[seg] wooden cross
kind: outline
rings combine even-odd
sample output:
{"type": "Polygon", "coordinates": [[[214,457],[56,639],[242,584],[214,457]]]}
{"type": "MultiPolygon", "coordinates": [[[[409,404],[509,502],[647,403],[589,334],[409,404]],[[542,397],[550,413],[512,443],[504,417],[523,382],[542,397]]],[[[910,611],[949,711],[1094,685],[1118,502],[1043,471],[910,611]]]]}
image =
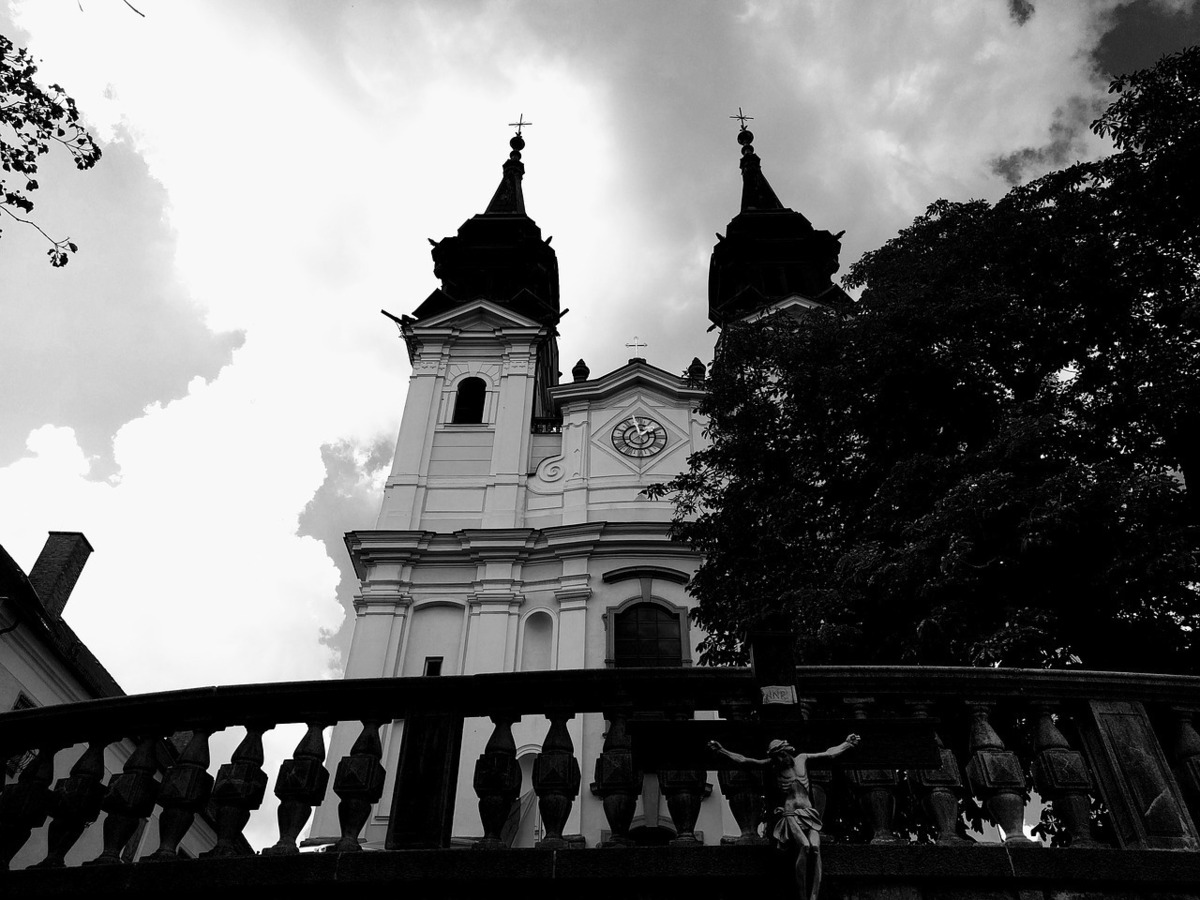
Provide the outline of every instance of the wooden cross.
{"type": "Polygon", "coordinates": [[[740,121],[740,130],[746,130],[746,121],[753,120],[753,117],[744,115],[740,106],[738,107],[739,111],[737,115],[731,116],[728,118],[737,119],[740,121]]]}
{"type": "Polygon", "coordinates": [[[639,337],[635,335],[633,342],[625,344],[626,348],[634,348],[635,357],[640,357],[639,348],[643,348],[648,346],[647,342],[640,341],[639,337]]]}
{"type": "Polygon", "coordinates": [[[531,122],[525,122],[523,119],[523,112],[519,116],[518,122],[512,123],[507,123],[512,127],[517,127],[517,135],[520,136],[523,127],[534,124],[531,122]]]}
{"type": "MultiPolygon", "coordinates": [[[[750,637],[752,667],[759,696],[756,721],[630,721],[629,728],[636,765],[646,771],[665,769],[729,769],[729,762],[706,746],[711,739],[750,758],[764,758],[769,740],[786,739],[802,753],[819,752],[842,741],[848,733],[859,733],[862,743],[837,761],[840,767],[852,769],[940,768],[941,759],[934,735],[935,718],[839,719],[806,719],[799,716],[791,635],[776,633],[761,633],[750,637]]],[[[818,761],[811,765],[816,769],[823,764],[818,761]]]]}

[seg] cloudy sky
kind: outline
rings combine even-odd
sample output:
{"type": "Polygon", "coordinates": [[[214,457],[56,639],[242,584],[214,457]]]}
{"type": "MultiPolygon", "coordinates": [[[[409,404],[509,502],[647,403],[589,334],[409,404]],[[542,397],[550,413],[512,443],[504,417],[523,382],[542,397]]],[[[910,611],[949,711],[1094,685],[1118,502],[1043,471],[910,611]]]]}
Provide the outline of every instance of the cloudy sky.
{"type": "Polygon", "coordinates": [[[0,541],[27,570],[49,530],[83,530],[96,548],[66,618],[129,692],[339,675],[353,587],[341,533],[372,527],[410,373],[402,342],[379,310],[410,313],[435,286],[426,238],[449,235],[492,196],[517,114],[535,123],[526,133],[526,206],[558,250],[565,317],[560,344],[564,370],[583,356],[597,375],[623,364],[636,334],[651,362],[674,372],[712,351],[705,306],[708,256],[740,200],[735,111],[746,110],[766,172],[780,198],[823,229],[844,231],[843,267],[886,240],[937,197],[998,199],[1011,183],[1108,150],[1086,127],[1105,103],[1109,73],[1148,66],[1163,53],[1200,40],[1200,13],[1193,2],[1025,0],[886,2],[286,2],[133,0],[141,16],[119,0],[0,0],[0,31],[35,53],[45,83],[60,82],[77,100],[105,155],[95,170],[79,174],[66,160],[46,157],[33,215],[50,234],[70,237],[81,249],[64,270],[49,267],[40,235],[0,219],[0,541]]]}

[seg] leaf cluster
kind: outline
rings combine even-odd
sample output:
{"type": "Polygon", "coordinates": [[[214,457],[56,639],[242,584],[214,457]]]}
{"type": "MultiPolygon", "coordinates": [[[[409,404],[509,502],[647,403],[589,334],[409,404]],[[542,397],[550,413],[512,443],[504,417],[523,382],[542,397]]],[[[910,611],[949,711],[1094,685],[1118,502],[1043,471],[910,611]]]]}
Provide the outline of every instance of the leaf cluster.
{"type": "Polygon", "coordinates": [[[44,90],[34,79],[38,69],[27,50],[15,47],[12,41],[0,34],[0,209],[16,221],[33,226],[51,243],[48,255],[53,266],[64,266],[77,247],[68,239],[56,240],[31,221],[14,212],[30,213],[35,205],[29,195],[39,187],[36,177],[41,159],[56,144],[65,149],[79,170],[91,168],[100,158],[101,150],[80,123],[80,116],[74,101],[56,84],[44,90]]]}
{"type": "Polygon", "coordinates": [[[784,623],[794,631],[805,662],[1060,666],[1161,671],[1200,671],[1197,535],[1200,513],[1200,367],[1196,274],[1200,269],[1200,212],[1194,163],[1200,113],[1200,55],[1193,48],[1113,84],[1120,96],[1093,128],[1115,138],[1119,152],[1095,163],[1079,164],[1015,189],[997,203],[938,201],[899,235],[852,266],[846,284],[864,289],[850,313],[816,312],[799,320],[779,314],[729,327],[723,332],[704,404],[711,442],[662,493],[675,493],[677,535],[705,554],[691,587],[700,602],[693,617],[708,633],[700,654],[704,663],[744,662],[742,638],[752,628],[784,623]]]}

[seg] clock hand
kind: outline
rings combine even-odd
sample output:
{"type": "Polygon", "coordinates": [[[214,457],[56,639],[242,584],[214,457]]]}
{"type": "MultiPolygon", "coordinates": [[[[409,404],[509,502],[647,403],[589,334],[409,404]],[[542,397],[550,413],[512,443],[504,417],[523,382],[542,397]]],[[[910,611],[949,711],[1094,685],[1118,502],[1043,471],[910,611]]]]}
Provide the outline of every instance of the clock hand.
{"type": "Polygon", "coordinates": [[[640,438],[645,435],[636,416],[631,416],[631,420],[635,427],[640,438]]]}

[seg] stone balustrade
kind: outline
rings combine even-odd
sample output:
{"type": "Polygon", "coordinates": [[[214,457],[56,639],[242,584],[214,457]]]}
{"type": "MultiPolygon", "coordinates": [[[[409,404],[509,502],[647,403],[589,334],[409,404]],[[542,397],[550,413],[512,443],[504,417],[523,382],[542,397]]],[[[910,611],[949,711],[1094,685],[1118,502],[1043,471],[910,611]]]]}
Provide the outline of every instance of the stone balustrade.
{"type": "MultiPolygon", "coordinates": [[[[0,795],[0,862],[6,866],[35,830],[47,828],[47,855],[35,870],[0,874],[0,888],[19,884],[21,896],[69,896],[78,885],[63,861],[88,824],[102,817],[104,847],[91,868],[145,872],[110,882],[122,891],[204,891],[178,874],[179,845],[200,812],[207,811],[218,839],[201,864],[231,883],[333,877],[344,865],[301,858],[297,842],[314,808],[334,792],[342,834],[325,856],[379,857],[361,865],[420,872],[426,884],[475,872],[486,880],[511,870],[525,877],[564,877],[566,862],[544,868],[530,852],[561,851],[589,885],[643,871],[651,882],[680,865],[700,893],[731,878],[772,890],[788,883],[775,855],[762,846],[763,780],[755,773],[680,759],[677,768],[654,765],[677,838],[663,851],[696,853],[650,865],[646,856],[606,853],[637,844],[629,830],[645,777],[637,746],[637,720],[715,716],[731,731],[758,718],[757,690],[747,669],[588,670],[213,687],[10,712],[0,715],[0,756],[36,749],[36,757],[0,795]],[[522,716],[537,716],[549,723],[531,775],[545,830],[537,851],[509,850],[500,833],[523,786],[512,729],[522,716]],[[562,830],[586,782],[608,821],[607,837],[595,854],[571,851],[562,830]],[[469,716],[491,719],[491,737],[473,766],[474,797],[455,797],[463,723],[469,716]],[[477,803],[484,832],[475,845],[491,863],[475,863],[449,850],[454,803],[477,803]],[[278,840],[254,855],[241,833],[270,788],[278,798],[278,840]],[[285,722],[308,726],[291,756],[274,772],[264,771],[263,734],[285,722]],[[567,723],[585,714],[603,714],[609,725],[597,759],[579,759],[567,723]],[[121,848],[157,807],[158,849],[142,863],[122,865],[121,848]],[[406,722],[391,797],[383,798],[386,775],[379,729],[395,719],[406,722]],[[373,808],[392,810],[385,852],[362,855],[359,836],[373,808]],[[327,760],[322,729],[337,722],[353,722],[358,736],[345,758],[327,760]],[[698,810],[725,797],[731,817],[725,836],[695,834],[698,810]],[[117,741],[133,742],[123,768],[103,783],[105,748],[117,741]],[[210,760],[210,736],[232,728],[241,738],[229,760],[210,760]],[[155,753],[165,736],[189,735],[165,769],[155,753]],[[73,747],[69,772],[54,759],[73,747]]],[[[1200,733],[1200,678],[1064,671],[879,667],[799,667],[797,716],[811,723],[814,741],[839,739],[849,730],[886,735],[889,722],[925,723],[937,744],[929,767],[902,771],[867,760],[813,773],[813,796],[826,821],[824,849],[829,896],[871,896],[872,886],[919,898],[929,878],[1010,880],[1011,896],[1068,891],[1162,894],[1200,883],[1200,733]]]]}

